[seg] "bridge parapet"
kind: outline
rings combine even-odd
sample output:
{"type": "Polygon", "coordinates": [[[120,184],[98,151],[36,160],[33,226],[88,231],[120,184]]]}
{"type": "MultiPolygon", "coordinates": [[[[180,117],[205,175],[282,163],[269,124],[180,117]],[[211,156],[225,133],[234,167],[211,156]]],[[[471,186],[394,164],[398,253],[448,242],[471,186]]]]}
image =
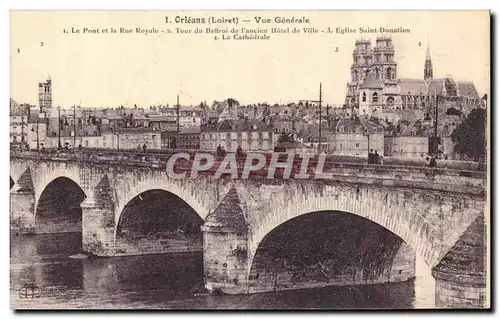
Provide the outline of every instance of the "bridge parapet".
{"type": "MultiPolygon", "coordinates": [[[[413,159],[404,160],[398,159],[386,160],[384,165],[374,165],[361,162],[359,157],[348,156],[328,155],[322,159],[317,155],[311,156],[305,169],[306,179],[312,180],[316,183],[328,183],[371,184],[382,187],[412,188],[426,190],[449,192],[482,197],[486,197],[486,172],[478,170],[477,163],[467,162],[443,162],[436,168],[423,167],[420,162],[413,159]]],[[[56,153],[26,152],[12,153],[10,158],[39,162],[53,162],[74,163],[80,165],[129,167],[133,169],[142,168],[166,171],[168,162],[174,153],[152,153],[110,152],[102,153],[94,152],[77,151],[56,153]]],[[[286,176],[284,167],[278,167],[270,174],[271,156],[277,156],[278,162],[286,162],[289,154],[285,153],[257,153],[265,155],[266,163],[261,169],[250,172],[249,178],[255,181],[261,180],[265,184],[278,182],[271,180],[304,179],[304,175],[300,176],[302,161],[301,154],[292,154],[293,158],[291,172],[286,176]]],[[[196,152],[191,152],[188,159],[177,159],[174,164],[173,171],[178,174],[183,172],[187,173],[184,178],[190,179],[196,152]]],[[[210,169],[197,171],[196,178],[211,178],[215,177],[221,163],[221,159],[208,152],[216,159],[210,169]]],[[[234,160],[237,164],[236,177],[226,173],[218,175],[222,178],[242,179],[244,175],[245,157],[234,160]]],[[[227,156],[235,156],[230,152],[227,156]]]]}
{"type": "MultiPolygon", "coordinates": [[[[147,162],[153,160],[166,161],[175,154],[186,154],[193,158],[198,153],[208,154],[217,157],[215,152],[192,150],[149,150],[146,152],[139,152],[131,150],[120,150],[120,151],[105,149],[99,150],[86,149],[82,150],[68,150],[64,151],[58,150],[32,151],[11,150],[11,157],[67,159],[78,160],[87,160],[96,159],[109,160],[126,159],[131,161],[136,160],[141,161],[144,157],[147,162]]],[[[485,171],[485,167],[479,163],[469,161],[437,160],[437,168],[467,171],[485,171]]],[[[424,167],[428,164],[424,158],[410,158],[384,157],[384,166],[424,167]]],[[[330,154],[321,154],[327,158],[325,162],[355,164],[367,164],[367,159],[363,156],[354,156],[330,154]]],[[[297,157],[300,153],[289,153],[261,151],[250,152],[264,155],[268,162],[274,154],[279,154],[280,158],[285,158],[288,154],[297,157]]],[[[305,153],[304,156],[312,156],[311,161],[317,161],[318,155],[305,153]]],[[[226,153],[230,156],[236,153],[226,153]]],[[[372,164],[371,166],[377,166],[372,164]]]]}

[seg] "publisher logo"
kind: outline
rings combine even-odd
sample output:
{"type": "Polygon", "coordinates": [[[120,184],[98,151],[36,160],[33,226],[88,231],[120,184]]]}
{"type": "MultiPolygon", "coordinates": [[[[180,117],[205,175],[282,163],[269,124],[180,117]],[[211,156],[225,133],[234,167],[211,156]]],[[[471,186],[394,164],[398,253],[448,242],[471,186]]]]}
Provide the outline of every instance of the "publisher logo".
{"type": "Polygon", "coordinates": [[[57,295],[63,294],[66,290],[62,287],[42,287],[32,284],[27,284],[19,288],[18,291],[19,298],[24,299],[31,299],[47,297],[53,297],[57,295]]]}

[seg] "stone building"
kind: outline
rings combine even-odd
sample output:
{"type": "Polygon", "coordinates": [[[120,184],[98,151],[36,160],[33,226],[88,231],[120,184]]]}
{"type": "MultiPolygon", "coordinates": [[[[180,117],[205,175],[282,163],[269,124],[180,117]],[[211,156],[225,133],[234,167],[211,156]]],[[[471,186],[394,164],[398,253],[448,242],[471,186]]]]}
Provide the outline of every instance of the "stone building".
{"type": "MultiPolygon", "coordinates": [[[[201,125],[203,115],[203,111],[200,107],[186,106],[179,106],[179,127],[196,127],[201,125]]],[[[162,110],[162,115],[166,116],[170,119],[175,121],[177,124],[177,107],[170,107],[162,110]]]]}
{"type": "Polygon", "coordinates": [[[180,127],[199,127],[201,124],[201,120],[203,112],[203,110],[197,107],[191,107],[185,106],[180,108],[180,110],[179,123],[180,127]]]}
{"type": "Polygon", "coordinates": [[[174,116],[158,115],[149,115],[150,126],[155,128],[158,130],[163,131],[167,130],[169,131],[173,131],[177,129],[177,121],[175,117],[174,116]]]}
{"type": "Polygon", "coordinates": [[[360,40],[356,41],[353,53],[353,63],[351,67],[351,80],[347,85],[345,104],[356,111],[360,115],[376,115],[386,109],[394,109],[398,110],[417,109],[427,110],[437,104],[443,104],[450,103],[466,115],[473,108],[483,105],[473,82],[457,81],[452,78],[434,78],[431,56],[428,46],[424,66],[423,79],[414,79],[398,78],[397,63],[394,58],[395,50],[391,37],[378,37],[374,48],[369,40],[360,40]]]}
{"type": "Polygon", "coordinates": [[[328,135],[326,131],[327,126],[323,122],[321,135],[320,137],[319,126],[318,124],[311,124],[307,126],[307,129],[298,134],[298,136],[306,146],[317,151],[320,150],[321,154],[328,151],[328,135]],[[321,138],[321,143],[319,142],[321,138]]]}
{"type": "Polygon", "coordinates": [[[413,135],[397,135],[395,136],[386,136],[384,139],[384,156],[393,157],[400,157],[419,158],[429,153],[429,136],[413,135]]]}
{"type": "Polygon", "coordinates": [[[30,112],[30,115],[28,119],[27,132],[27,142],[30,149],[38,149],[45,148],[46,141],[47,135],[47,124],[46,113],[30,112]]]}
{"type": "Polygon", "coordinates": [[[122,128],[118,134],[114,133],[106,134],[114,137],[112,140],[112,148],[129,149],[136,149],[140,146],[146,145],[147,149],[161,149],[161,133],[153,128],[151,127],[140,127],[138,128],[122,128]]]}
{"type": "Polygon", "coordinates": [[[201,127],[200,146],[201,150],[215,151],[219,145],[229,152],[235,152],[239,145],[245,151],[270,151],[274,149],[275,141],[275,136],[272,128],[262,122],[257,120],[241,119],[224,119],[216,125],[207,125],[201,127]]]}
{"type": "Polygon", "coordinates": [[[399,120],[396,125],[392,123],[385,128],[384,149],[384,155],[390,157],[420,158],[430,153],[429,147],[430,141],[427,132],[429,125],[427,122],[423,122],[414,118],[410,118],[411,120],[407,119],[399,120]]]}
{"type": "Polygon", "coordinates": [[[199,149],[200,147],[200,127],[184,127],[182,128],[181,128],[177,136],[177,140],[178,148],[183,149],[199,149]]]}
{"type": "Polygon", "coordinates": [[[328,146],[327,151],[330,153],[342,155],[363,156],[367,155],[370,149],[376,150],[379,154],[383,154],[384,150],[384,129],[381,125],[362,117],[350,117],[348,118],[339,119],[330,123],[330,127],[327,133],[328,146]]]}
{"type": "MultiPolygon", "coordinates": [[[[145,128],[123,128],[115,132],[109,131],[102,132],[102,134],[96,135],[82,135],[75,138],[66,136],[61,136],[61,143],[63,147],[67,143],[72,146],[74,145],[74,141],[76,141],[75,147],[82,146],[82,148],[98,148],[115,150],[124,149],[137,149],[140,145],[141,151],[144,143],[148,149],[161,149],[161,136],[160,132],[152,128],[147,127],[145,128]]],[[[58,141],[58,137],[49,137],[47,143],[47,148],[53,148],[57,147],[58,141]]]]}
{"type": "Polygon", "coordinates": [[[27,142],[28,126],[28,122],[29,108],[24,105],[20,105],[12,99],[10,101],[10,142],[15,144],[25,142],[27,142]]]}

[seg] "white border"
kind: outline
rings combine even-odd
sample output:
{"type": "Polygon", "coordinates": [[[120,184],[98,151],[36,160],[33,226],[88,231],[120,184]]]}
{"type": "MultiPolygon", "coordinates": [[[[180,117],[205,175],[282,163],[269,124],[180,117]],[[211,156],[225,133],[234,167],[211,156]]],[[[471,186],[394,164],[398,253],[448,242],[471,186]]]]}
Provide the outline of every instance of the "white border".
{"type": "MultiPolygon", "coordinates": [[[[292,9],[315,10],[319,9],[354,10],[368,9],[383,10],[408,10],[412,9],[421,10],[478,10],[491,9],[493,13],[497,13],[500,1],[496,0],[442,1],[430,0],[408,1],[395,0],[357,1],[353,0],[328,3],[319,0],[295,1],[288,1],[252,0],[241,1],[219,0],[214,1],[192,0],[185,0],[166,4],[161,1],[146,0],[134,1],[127,0],[117,1],[92,0],[82,1],[57,1],[53,0],[35,1],[4,1],[0,1],[1,13],[0,19],[3,23],[1,30],[1,42],[5,45],[1,51],[1,75],[2,85],[0,89],[1,95],[0,101],[4,101],[4,106],[0,108],[3,123],[0,127],[0,149],[4,151],[0,161],[3,185],[7,186],[7,176],[9,169],[8,149],[9,123],[9,73],[10,17],[9,11],[13,9],[41,9],[45,10],[54,9],[114,9],[140,10],[167,9],[212,9],[269,9],[278,10],[292,9]]],[[[9,194],[6,189],[0,192],[3,218],[0,245],[1,254],[0,273],[1,277],[0,286],[1,291],[0,300],[0,318],[10,318],[16,315],[9,309],[9,288],[10,284],[9,271],[9,194]]],[[[61,318],[72,318],[83,316],[103,317],[112,315],[116,317],[131,316],[142,318],[152,315],[151,313],[111,313],[65,313],[56,315],[61,318]]],[[[249,313],[221,314],[242,317],[260,316],[265,317],[279,315],[274,313],[249,313]]],[[[163,315],[171,317],[184,316],[206,316],[208,313],[164,313],[163,315]]],[[[443,315],[438,313],[420,313],[427,317],[437,317],[443,315]]],[[[331,313],[330,315],[337,316],[344,316],[348,313],[331,313]]],[[[303,316],[322,315],[322,313],[311,314],[299,313],[303,316]]],[[[498,42],[498,32],[495,32],[495,38],[492,43],[498,42]]],[[[293,313],[278,314],[287,317],[294,315],[293,313]]],[[[52,317],[53,313],[41,313],[48,317],[52,317]]],[[[492,90],[498,91],[498,83],[492,90]]],[[[212,313],[213,316],[218,316],[222,313],[212,313]]],[[[498,253],[498,246],[492,254],[498,253]]],[[[491,146],[492,152],[496,152],[495,148],[491,146]]],[[[500,116],[498,110],[495,119],[500,116]]],[[[386,316],[387,312],[378,315],[386,316]]],[[[400,317],[407,313],[399,313],[400,317]]],[[[497,189],[494,195],[499,195],[497,189]]],[[[365,313],[360,313],[356,316],[361,316],[365,313]]],[[[491,105],[495,107],[495,100],[491,105]]],[[[372,316],[374,313],[366,313],[372,316]]],[[[492,117],[491,122],[495,122],[492,117]]]]}

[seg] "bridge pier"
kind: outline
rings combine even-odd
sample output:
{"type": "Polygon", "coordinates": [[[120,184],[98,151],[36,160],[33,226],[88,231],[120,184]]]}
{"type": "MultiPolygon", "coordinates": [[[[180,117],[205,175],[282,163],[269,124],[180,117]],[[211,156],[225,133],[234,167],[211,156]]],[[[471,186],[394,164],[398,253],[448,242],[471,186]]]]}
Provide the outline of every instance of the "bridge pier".
{"type": "Polygon", "coordinates": [[[203,235],[204,269],[205,287],[212,292],[219,292],[229,294],[241,294],[248,293],[248,229],[238,196],[235,189],[233,187],[228,193],[214,212],[208,216],[205,223],[202,227],[203,235]]]}
{"type": "Polygon", "coordinates": [[[432,269],[432,274],[436,281],[435,298],[436,307],[441,308],[482,308],[487,306],[486,298],[487,286],[487,280],[486,269],[487,265],[486,254],[485,231],[484,217],[481,213],[472,224],[467,229],[457,242],[444,257],[437,266],[432,269]]]}
{"type": "Polygon", "coordinates": [[[35,195],[33,189],[24,189],[20,188],[15,185],[10,192],[11,225],[11,233],[19,233],[21,234],[34,232],[35,226],[35,195]]]}
{"type": "Polygon", "coordinates": [[[437,271],[433,270],[432,273],[436,281],[435,298],[436,307],[441,308],[481,308],[485,307],[486,289],[486,277],[437,271]]]}
{"type": "Polygon", "coordinates": [[[227,294],[243,294],[248,293],[248,278],[247,274],[248,270],[247,245],[247,236],[230,229],[204,225],[202,226],[204,247],[204,269],[205,287],[211,292],[219,292],[227,294]]]}
{"type": "Polygon", "coordinates": [[[84,251],[99,256],[112,256],[115,254],[114,243],[114,228],[115,230],[114,212],[106,205],[102,204],[98,204],[87,199],[81,203],[82,213],[82,246],[84,251]]]}

